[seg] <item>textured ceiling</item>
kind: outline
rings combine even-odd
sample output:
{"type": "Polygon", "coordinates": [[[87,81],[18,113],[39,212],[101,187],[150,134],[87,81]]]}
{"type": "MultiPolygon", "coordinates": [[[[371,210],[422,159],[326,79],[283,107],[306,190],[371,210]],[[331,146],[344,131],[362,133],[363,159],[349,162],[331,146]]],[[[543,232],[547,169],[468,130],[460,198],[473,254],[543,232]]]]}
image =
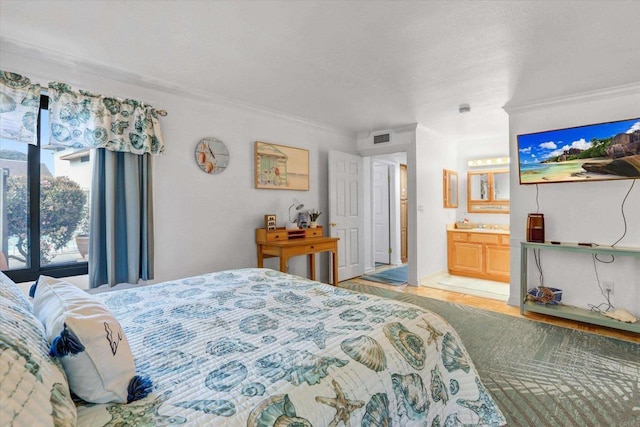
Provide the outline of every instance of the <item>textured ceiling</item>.
{"type": "Polygon", "coordinates": [[[508,118],[502,107],[640,82],[640,2],[636,1],[446,1],[329,1],[275,2],[153,1],[24,1],[2,0],[0,7],[0,36],[5,41],[24,43],[113,70],[123,70],[173,88],[232,100],[352,132],[385,129],[416,122],[455,139],[468,140],[507,134],[508,118]],[[457,111],[459,103],[471,103],[472,112],[461,116],[457,111]]]}

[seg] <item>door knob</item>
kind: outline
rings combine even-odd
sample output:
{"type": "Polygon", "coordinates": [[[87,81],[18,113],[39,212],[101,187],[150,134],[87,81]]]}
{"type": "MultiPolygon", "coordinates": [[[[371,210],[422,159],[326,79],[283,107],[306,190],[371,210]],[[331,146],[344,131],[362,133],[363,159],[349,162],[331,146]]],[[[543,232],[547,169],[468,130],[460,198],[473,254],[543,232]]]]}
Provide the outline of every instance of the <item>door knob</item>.
{"type": "Polygon", "coordinates": [[[328,224],[332,227],[335,227],[339,224],[332,222],[328,224]]]}

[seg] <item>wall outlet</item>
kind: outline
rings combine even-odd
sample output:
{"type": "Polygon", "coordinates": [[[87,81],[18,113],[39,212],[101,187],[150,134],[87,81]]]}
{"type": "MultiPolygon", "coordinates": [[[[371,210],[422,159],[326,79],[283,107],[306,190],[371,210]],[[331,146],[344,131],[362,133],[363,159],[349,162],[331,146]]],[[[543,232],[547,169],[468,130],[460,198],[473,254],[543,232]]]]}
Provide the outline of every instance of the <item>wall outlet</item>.
{"type": "Polygon", "coordinates": [[[603,287],[605,291],[606,292],[610,295],[613,295],[615,290],[615,287],[614,282],[603,282],[603,287]]]}

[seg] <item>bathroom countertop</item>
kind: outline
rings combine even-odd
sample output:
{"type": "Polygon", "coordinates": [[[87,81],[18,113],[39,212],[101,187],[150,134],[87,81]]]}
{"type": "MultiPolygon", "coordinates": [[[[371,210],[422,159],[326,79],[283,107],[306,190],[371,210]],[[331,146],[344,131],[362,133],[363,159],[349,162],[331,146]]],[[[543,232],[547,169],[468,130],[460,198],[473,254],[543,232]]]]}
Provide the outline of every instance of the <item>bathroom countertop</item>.
{"type": "Polygon", "coordinates": [[[460,232],[485,233],[491,234],[495,234],[510,235],[509,225],[487,224],[483,225],[476,228],[466,229],[455,228],[455,224],[451,223],[452,224],[447,224],[447,231],[460,232]]]}

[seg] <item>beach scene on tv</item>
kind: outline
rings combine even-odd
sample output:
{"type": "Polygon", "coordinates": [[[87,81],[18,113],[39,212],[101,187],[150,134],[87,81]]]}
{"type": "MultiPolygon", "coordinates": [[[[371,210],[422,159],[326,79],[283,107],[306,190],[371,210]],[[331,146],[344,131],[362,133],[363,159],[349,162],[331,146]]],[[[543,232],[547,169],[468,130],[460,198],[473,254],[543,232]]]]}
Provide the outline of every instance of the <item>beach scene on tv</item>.
{"type": "Polygon", "coordinates": [[[520,184],[531,184],[557,182],[640,178],[640,118],[522,135],[518,135],[519,164],[520,184]]]}

